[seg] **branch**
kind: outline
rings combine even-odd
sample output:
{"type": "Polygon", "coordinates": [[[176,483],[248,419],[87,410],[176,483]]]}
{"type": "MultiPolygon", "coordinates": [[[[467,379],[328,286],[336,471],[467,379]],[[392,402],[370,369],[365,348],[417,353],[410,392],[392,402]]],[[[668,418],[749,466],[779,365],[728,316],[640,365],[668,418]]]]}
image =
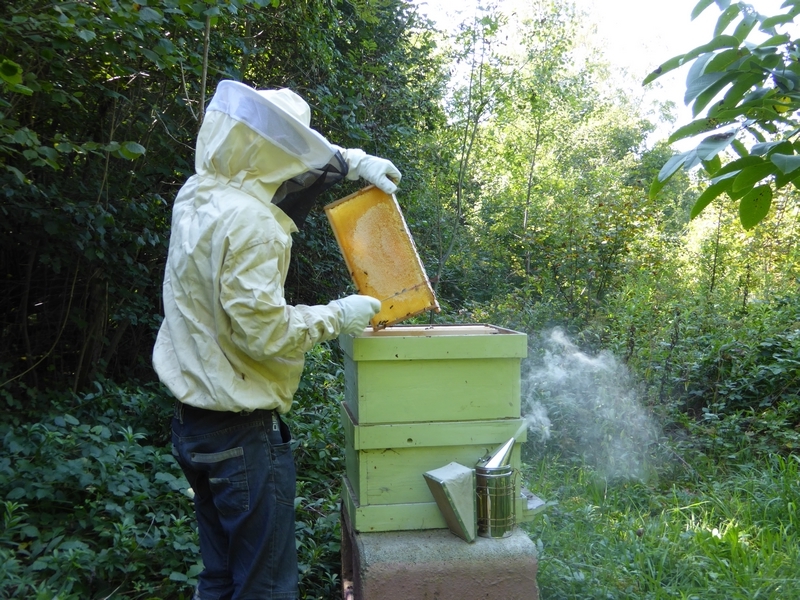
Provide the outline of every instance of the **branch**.
{"type": "Polygon", "coordinates": [[[65,313],[65,317],[60,330],[52,346],[37,362],[21,373],[0,384],[0,388],[1,388],[25,375],[34,369],[46,359],[55,349],[63,333],[67,323],[69,320],[69,315],[74,295],[75,286],[79,270],[78,266],[76,266],[75,275],[73,279],[68,305],[65,313]]]}
{"type": "Polygon", "coordinates": [[[205,99],[207,82],[208,63],[209,43],[210,39],[211,17],[207,14],[204,38],[203,60],[202,67],[201,90],[201,99],[198,111],[199,118],[198,127],[202,124],[204,116],[205,99]]]}

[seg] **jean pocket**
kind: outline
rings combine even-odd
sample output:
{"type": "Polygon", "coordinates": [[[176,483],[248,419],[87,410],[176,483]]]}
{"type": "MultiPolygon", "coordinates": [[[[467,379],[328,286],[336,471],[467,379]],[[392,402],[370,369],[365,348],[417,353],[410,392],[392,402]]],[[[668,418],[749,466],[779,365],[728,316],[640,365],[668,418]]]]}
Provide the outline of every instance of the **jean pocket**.
{"type": "Polygon", "coordinates": [[[231,515],[248,511],[250,503],[246,464],[243,447],[236,447],[222,452],[208,453],[192,452],[190,457],[196,468],[208,472],[209,486],[214,504],[219,512],[224,515],[231,515]]]}
{"type": "Polygon", "coordinates": [[[292,450],[292,437],[288,426],[275,413],[270,424],[267,438],[269,442],[276,496],[277,501],[281,504],[294,507],[296,488],[296,474],[292,450]]]}

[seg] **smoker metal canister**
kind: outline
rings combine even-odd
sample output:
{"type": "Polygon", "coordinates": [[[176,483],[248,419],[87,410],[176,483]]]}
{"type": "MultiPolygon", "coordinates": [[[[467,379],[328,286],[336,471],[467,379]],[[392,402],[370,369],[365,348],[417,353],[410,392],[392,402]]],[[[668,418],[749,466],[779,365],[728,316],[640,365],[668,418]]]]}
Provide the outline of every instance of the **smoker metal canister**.
{"type": "Polygon", "coordinates": [[[516,439],[512,438],[500,446],[490,455],[480,460],[476,466],[477,519],[478,535],[482,537],[495,538],[503,538],[511,535],[516,524],[514,471],[510,463],[512,450],[516,439]]]}

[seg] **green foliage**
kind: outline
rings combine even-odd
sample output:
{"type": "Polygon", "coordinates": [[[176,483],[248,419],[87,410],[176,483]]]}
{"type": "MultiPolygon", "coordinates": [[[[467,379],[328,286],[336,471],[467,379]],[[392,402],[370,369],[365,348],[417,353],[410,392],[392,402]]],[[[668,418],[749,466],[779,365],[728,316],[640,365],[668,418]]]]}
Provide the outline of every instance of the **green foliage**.
{"type": "Polygon", "coordinates": [[[111,386],[106,390],[98,387],[97,391],[70,399],[51,396],[51,413],[18,425],[5,418],[0,429],[3,457],[0,461],[0,493],[3,497],[4,527],[0,536],[0,596],[7,598],[46,598],[81,599],[106,597],[113,594],[153,597],[190,598],[190,586],[202,567],[199,560],[192,505],[186,494],[186,483],[160,432],[168,418],[170,403],[153,390],[139,389],[122,390],[111,386]]]}
{"type": "Polygon", "coordinates": [[[344,472],[344,435],[340,420],[339,405],[342,395],[344,377],[340,359],[328,344],[315,347],[309,354],[305,371],[292,411],[288,416],[294,439],[293,448],[297,472],[296,529],[302,598],[325,600],[341,594],[340,565],[341,528],[339,519],[341,477],[344,472]]]}
{"type": "MultiPolygon", "coordinates": [[[[433,40],[410,4],[397,0],[379,3],[281,2],[246,0],[200,3],[172,0],[145,3],[100,0],[89,2],[5,2],[0,9],[0,194],[1,264],[8,291],[0,301],[0,384],[86,389],[96,377],[151,379],[148,357],[160,317],[160,290],[173,195],[193,171],[193,146],[203,104],[220,79],[233,78],[261,87],[291,86],[310,102],[315,126],[333,141],[394,159],[412,182],[420,178],[412,137],[442,120],[439,104],[445,73],[432,55],[433,40]]],[[[345,292],[350,280],[335,259],[339,251],[320,211],[300,242],[286,288],[290,302],[319,304],[345,292]]],[[[354,184],[336,190],[343,195],[354,189],[354,184]]]]}
{"type": "MultiPolygon", "coordinates": [[[[49,394],[50,411],[44,415],[18,409],[13,418],[4,418],[0,428],[0,491],[4,523],[0,538],[0,597],[86,599],[118,594],[122,597],[189,598],[202,567],[193,508],[186,481],[171,453],[170,424],[173,401],[161,388],[123,388],[107,383],[79,396],[49,394]]],[[[339,492],[344,442],[339,413],[343,376],[340,360],[326,344],[310,352],[306,372],[290,419],[298,475],[296,529],[302,598],[326,600],[340,592],[340,554],[339,492]]]]}
{"type": "Polygon", "coordinates": [[[800,314],[797,303],[778,300],[758,317],[734,331],[726,338],[718,335],[687,369],[685,375],[685,410],[699,419],[692,429],[697,438],[696,445],[711,454],[729,456],[745,448],[762,452],[793,452],[800,447],[800,324],[800,314]]]}
{"type": "Polygon", "coordinates": [[[427,218],[421,244],[439,261],[435,279],[440,300],[450,313],[445,320],[495,321],[531,331],[558,324],[575,331],[592,321],[625,278],[638,270],[637,250],[647,251],[644,242],[658,225],[673,234],[684,226],[688,213],[687,177],[676,178],[660,201],[647,201],[644,184],[656,175],[666,151],[662,145],[648,150],[644,140],[653,127],[622,94],[608,88],[608,73],[600,62],[574,60],[581,17],[568,3],[533,2],[510,17],[498,10],[463,26],[455,40],[464,48],[454,55],[463,75],[457,79],[448,107],[453,116],[441,142],[455,149],[457,170],[437,179],[431,204],[440,210],[427,218]],[[504,44],[505,39],[519,40],[520,44],[504,44]]]}
{"type": "MultiPolygon", "coordinates": [[[[692,212],[695,217],[713,200],[724,193],[738,203],[741,226],[752,229],[768,215],[774,197],[800,176],[800,155],[794,141],[799,123],[796,114],[800,106],[800,74],[798,41],[779,31],[781,26],[793,23],[800,11],[800,6],[793,2],[784,3],[785,12],[774,16],[761,15],[746,3],[717,3],[722,11],[710,42],[667,61],[645,79],[645,84],[678,67],[689,64],[684,102],[691,107],[695,117],[705,110],[704,116],[680,128],[671,135],[669,143],[709,132],[694,148],[676,155],[666,162],[651,185],[650,194],[654,198],[670,177],[682,167],[688,170],[702,164],[710,178],[710,184],[698,199],[692,212]],[[722,167],[721,156],[730,146],[739,158],[722,167]],[[754,30],[764,39],[754,43],[747,41],[754,30]]],[[[696,5],[692,18],[704,11],[712,3],[701,1],[696,5]]]]}

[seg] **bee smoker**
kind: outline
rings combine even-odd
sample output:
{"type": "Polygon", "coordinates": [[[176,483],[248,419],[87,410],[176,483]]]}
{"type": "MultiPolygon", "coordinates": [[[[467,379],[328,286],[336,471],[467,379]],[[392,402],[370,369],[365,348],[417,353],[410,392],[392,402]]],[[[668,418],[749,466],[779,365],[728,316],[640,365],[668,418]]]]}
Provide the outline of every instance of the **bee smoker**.
{"type": "Polygon", "coordinates": [[[515,440],[514,436],[510,440],[500,446],[491,454],[481,459],[476,466],[477,518],[477,532],[479,536],[490,538],[502,538],[510,536],[516,523],[514,472],[511,465],[511,456],[515,440]]]}

